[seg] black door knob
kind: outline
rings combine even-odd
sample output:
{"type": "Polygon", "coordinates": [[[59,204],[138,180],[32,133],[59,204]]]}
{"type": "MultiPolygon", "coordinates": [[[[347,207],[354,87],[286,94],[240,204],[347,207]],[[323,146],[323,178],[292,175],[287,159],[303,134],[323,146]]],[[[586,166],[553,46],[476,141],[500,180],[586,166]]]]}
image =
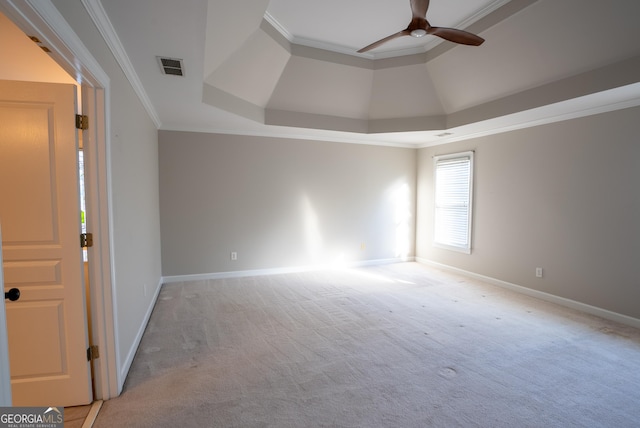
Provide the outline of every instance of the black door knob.
{"type": "Polygon", "coordinates": [[[11,301],[17,301],[20,297],[20,290],[16,288],[12,288],[7,292],[5,292],[5,299],[9,299],[11,301]]]}

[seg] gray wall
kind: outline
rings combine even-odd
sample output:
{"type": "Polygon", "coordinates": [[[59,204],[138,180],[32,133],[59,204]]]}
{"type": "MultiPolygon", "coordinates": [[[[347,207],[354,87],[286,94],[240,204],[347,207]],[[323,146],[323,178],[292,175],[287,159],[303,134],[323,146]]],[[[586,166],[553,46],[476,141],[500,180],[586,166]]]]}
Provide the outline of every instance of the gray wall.
{"type": "Polygon", "coordinates": [[[398,258],[397,239],[405,238],[409,256],[414,256],[415,213],[416,149],[410,149],[311,141],[166,131],[159,131],[160,193],[163,275],[170,276],[261,269],[284,268],[330,264],[342,259],[348,262],[398,258]],[[231,251],[238,252],[238,261],[229,260],[231,251]]]}
{"type": "Polygon", "coordinates": [[[145,313],[150,310],[155,292],[160,285],[161,273],[158,177],[158,160],[157,131],[155,127],[112,54],[86,12],[80,0],[54,0],[55,5],[108,75],[110,79],[110,133],[111,179],[112,197],[111,201],[113,228],[112,233],[115,306],[120,382],[122,387],[127,369],[136,351],[137,341],[145,326],[145,313]]]}
{"type": "Polygon", "coordinates": [[[434,147],[421,149],[418,154],[417,257],[426,259],[640,319],[640,144],[637,139],[640,132],[640,107],[624,110],[434,147]],[[475,150],[474,218],[471,256],[433,247],[433,156],[464,150],[475,150]],[[535,278],[535,267],[544,267],[544,278],[535,278]]]}

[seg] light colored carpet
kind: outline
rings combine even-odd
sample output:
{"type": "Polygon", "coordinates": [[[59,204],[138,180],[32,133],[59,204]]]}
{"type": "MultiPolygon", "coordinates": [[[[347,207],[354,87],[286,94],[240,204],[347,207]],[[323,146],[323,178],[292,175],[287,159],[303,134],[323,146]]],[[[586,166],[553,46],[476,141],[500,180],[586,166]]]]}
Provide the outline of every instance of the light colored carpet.
{"type": "Polygon", "coordinates": [[[181,283],[164,285],[121,396],[104,403],[94,427],[639,427],[640,425],[640,331],[416,263],[405,263],[375,267],[181,283]]]}

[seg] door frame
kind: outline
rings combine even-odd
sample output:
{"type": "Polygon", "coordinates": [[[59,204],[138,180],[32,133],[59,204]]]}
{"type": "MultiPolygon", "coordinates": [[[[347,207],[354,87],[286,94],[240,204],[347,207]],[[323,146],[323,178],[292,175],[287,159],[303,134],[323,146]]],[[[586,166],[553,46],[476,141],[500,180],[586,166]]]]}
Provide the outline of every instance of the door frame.
{"type": "MultiPolygon", "coordinates": [[[[110,147],[110,78],[50,0],[0,0],[0,10],[26,34],[36,36],[51,50],[50,54],[55,61],[82,85],[82,113],[89,117],[90,128],[82,132],[85,155],[85,181],[87,213],[86,217],[87,227],[94,235],[94,246],[89,249],[89,289],[93,345],[99,346],[100,356],[94,362],[94,399],[106,400],[118,396],[120,383],[118,365],[117,333],[115,329],[113,279],[115,275],[113,263],[113,241],[111,172],[110,147]]],[[[0,342],[0,354],[4,351],[0,342]]],[[[3,383],[0,390],[7,388],[3,383]]],[[[7,368],[0,367],[0,371],[7,368]]]]}
{"type": "MultiPolygon", "coordinates": [[[[10,378],[8,341],[7,334],[0,336],[0,379],[7,379],[8,381],[0,383],[0,406],[4,407],[11,406],[12,402],[12,394],[10,378]]],[[[6,332],[7,330],[5,304],[4,299],[0,305],[0,331],[6,332]]],[[[4,290],[3,267],[3,263],[1,263],[2,245],[2,226],[0,223],[0,287],[4,290]]]]}

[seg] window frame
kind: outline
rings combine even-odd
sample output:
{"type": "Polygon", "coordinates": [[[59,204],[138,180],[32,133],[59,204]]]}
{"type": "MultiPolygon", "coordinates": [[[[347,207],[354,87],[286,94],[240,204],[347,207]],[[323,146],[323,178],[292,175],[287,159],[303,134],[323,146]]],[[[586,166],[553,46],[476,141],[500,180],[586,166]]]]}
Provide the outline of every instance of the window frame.
{"type": "Polygon", "coordinates": [[[442,155],[438,155],[433,157],[434,203],[433,236],[433,246],[435,247],[463,253],[466,254],[471,254],[472,248],[473,201],[474,167],[474,151],[465,151],[442,155]],[[438,205],[438,166],[440,162],[453,160],[454,159],[468,159],[469,163],[469,178],[467,208],[466,241],[464,245],[457,245],[445,242],[437,241],[438,233],[438,211],[440,207],[438,205]]]}

